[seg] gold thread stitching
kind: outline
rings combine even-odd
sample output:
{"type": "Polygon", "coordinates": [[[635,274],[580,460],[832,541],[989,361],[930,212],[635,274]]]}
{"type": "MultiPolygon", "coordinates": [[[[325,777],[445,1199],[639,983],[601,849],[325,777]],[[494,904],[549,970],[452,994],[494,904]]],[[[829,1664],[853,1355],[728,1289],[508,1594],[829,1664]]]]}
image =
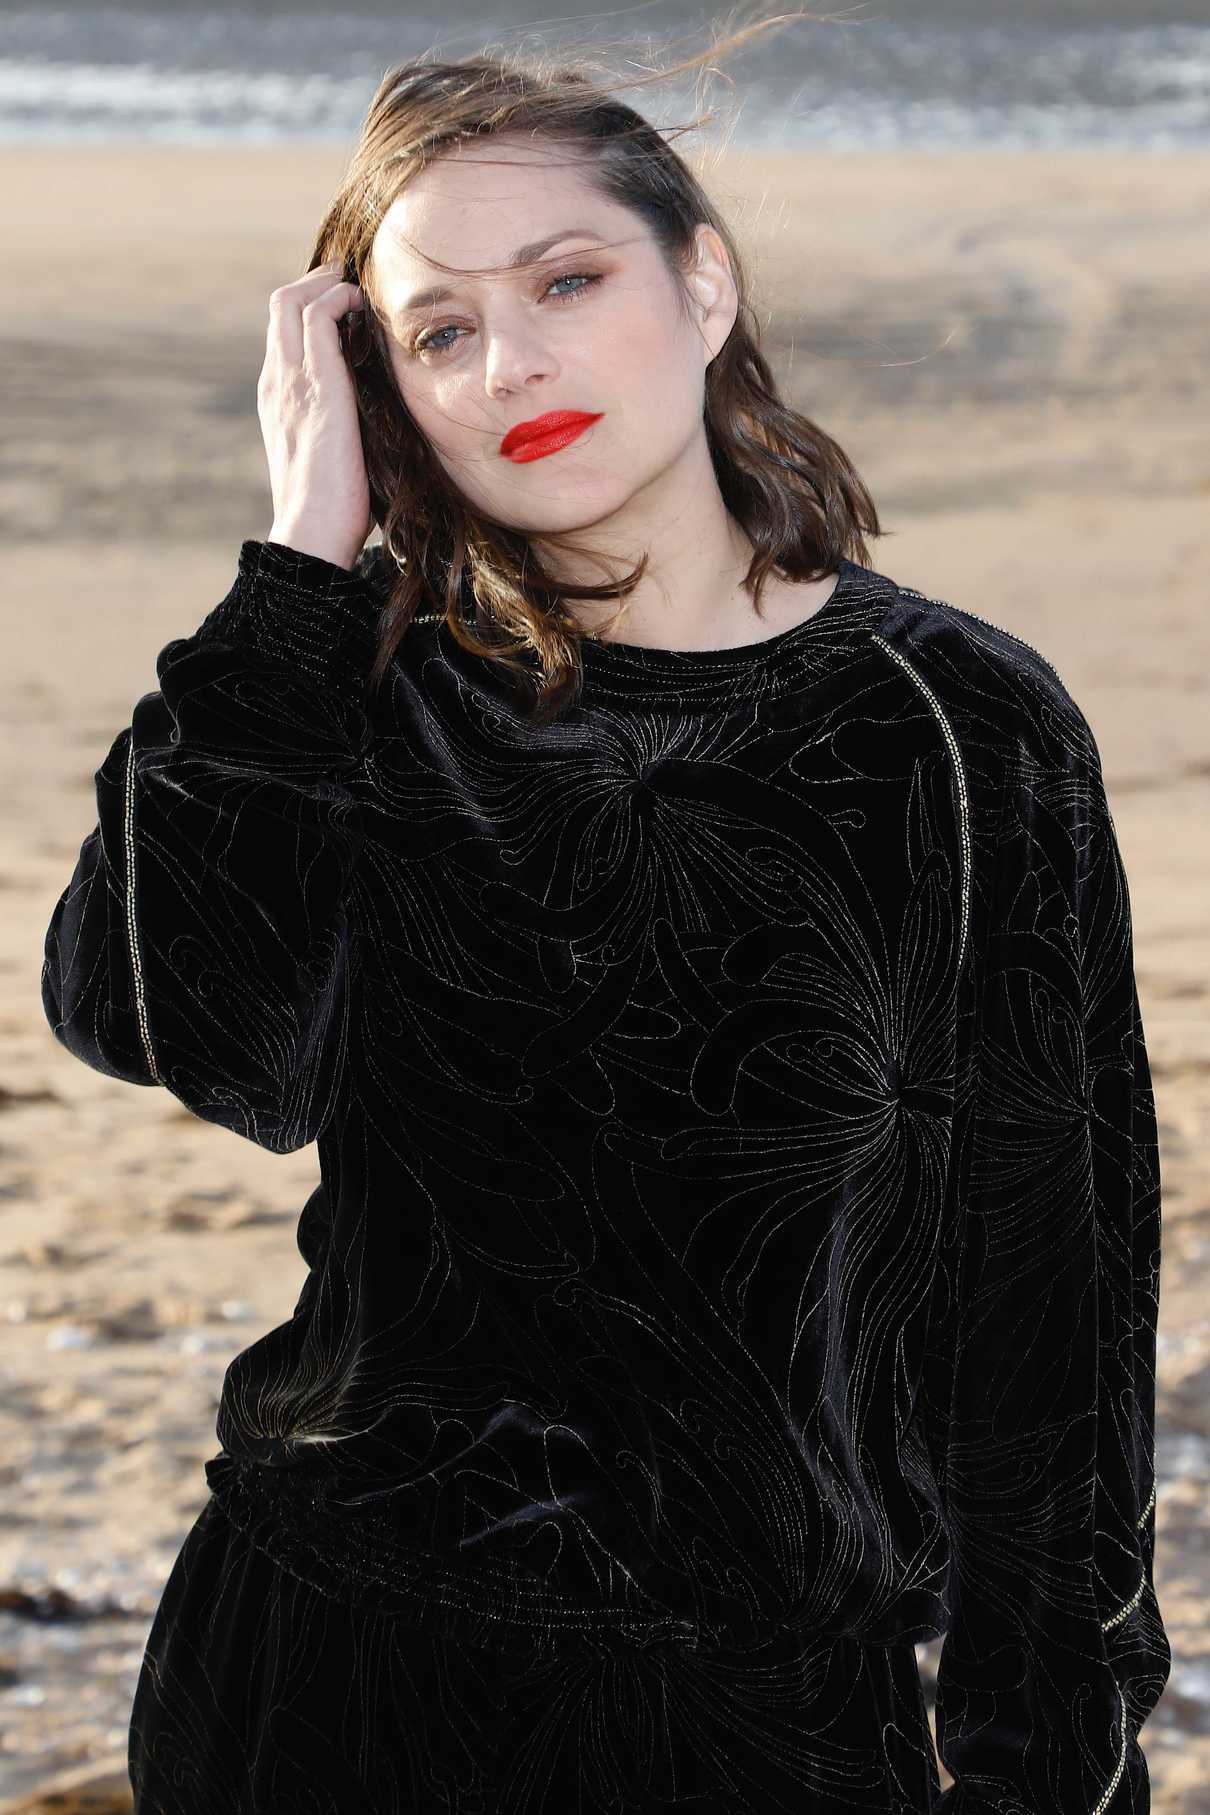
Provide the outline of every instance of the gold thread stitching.
{"type": "Polygon", "coordinates": [[[135,883],[135,849],[133,831],[134,748],[132,727],[128,739],[124,802],[124,838],[126,861],[126,885],[125,908],[128,944],[134,988],[136,1011],[140,1034],[152,1077],[158,1084],[164,1081],[157,1064],[151,1041],[145,1002],[144,979],[134,911],[135,883]]]}
{"type": "Polygon", "coordinates": [[[967,941],[970,908],[971,845],[969,804],[964,767],[958,742],[937,696],[910,662],[881,635],[871,631],[871,638],[905,670],[928,701],[946,739],[954,766],[959,796],[959,825],[963,865],[962,886],[962,915],[958,962],[960,970],[967,941]]]}

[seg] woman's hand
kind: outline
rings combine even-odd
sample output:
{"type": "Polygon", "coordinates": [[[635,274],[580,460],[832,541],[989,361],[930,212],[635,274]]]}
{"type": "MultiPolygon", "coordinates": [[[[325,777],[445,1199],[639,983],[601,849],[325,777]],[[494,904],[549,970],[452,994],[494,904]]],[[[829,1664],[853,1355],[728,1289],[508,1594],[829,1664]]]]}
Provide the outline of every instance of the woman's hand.
{"type": "Polygon", "coordinates": [[[268,461],[274,511],[269,539],[351,569],[369,536],[372,521],[368,485],[352,376],[340,344],[337,323],[347,313],[366,306],[359,286],[333,279],[341,264],[332,260],[270,294],[266,355],[257,386],[258,413],[268,461]]]}

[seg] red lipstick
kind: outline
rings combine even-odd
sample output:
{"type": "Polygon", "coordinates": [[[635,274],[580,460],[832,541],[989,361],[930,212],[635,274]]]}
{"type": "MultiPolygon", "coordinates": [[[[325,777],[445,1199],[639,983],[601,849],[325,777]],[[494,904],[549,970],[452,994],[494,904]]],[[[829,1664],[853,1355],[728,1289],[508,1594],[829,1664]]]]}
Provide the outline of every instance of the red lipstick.
{"type": "Polygon", "coordinates": [[[501,440],[499,452],[521,463],[536,459],[564,448],[604,413],[588,413],[566,410],[558,410],[546,413],[532,420],[514,425],[501,440]]]}

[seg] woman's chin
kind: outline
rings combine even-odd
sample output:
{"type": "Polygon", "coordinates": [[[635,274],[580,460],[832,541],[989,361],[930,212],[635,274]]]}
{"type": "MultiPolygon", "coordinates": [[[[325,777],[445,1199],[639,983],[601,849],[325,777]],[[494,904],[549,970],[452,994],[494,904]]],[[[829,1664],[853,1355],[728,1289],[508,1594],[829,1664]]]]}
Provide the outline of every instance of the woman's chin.
{"type": "Polygon", "coordinates": [[[625,498],[596,498],[582,487],[577,487],[573,495],[569,494],[565,499],[546,497],[542,501],[543,508],[523,513],[517,510],[515,498],[507,502],[502,501],[493,514],[518,532],[533,536],[568,534],[590,530],[613,517],[626,502],[625,498]]]}

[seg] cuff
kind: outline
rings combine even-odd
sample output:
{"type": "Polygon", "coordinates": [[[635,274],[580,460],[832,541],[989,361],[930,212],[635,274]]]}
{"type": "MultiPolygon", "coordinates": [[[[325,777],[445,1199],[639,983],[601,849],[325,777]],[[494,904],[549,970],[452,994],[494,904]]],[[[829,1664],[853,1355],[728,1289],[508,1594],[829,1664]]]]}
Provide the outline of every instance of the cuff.
{"type": "Polygon", "coordinates": [[[360,573],[272,541],[248,539],[241,544],[236,581],[229,594],[204,619],[195,634],[199,640],[218,639],[305,674],[314,684],[361,704],[369,670],[376,650],[380,604],[360,573]]]}

